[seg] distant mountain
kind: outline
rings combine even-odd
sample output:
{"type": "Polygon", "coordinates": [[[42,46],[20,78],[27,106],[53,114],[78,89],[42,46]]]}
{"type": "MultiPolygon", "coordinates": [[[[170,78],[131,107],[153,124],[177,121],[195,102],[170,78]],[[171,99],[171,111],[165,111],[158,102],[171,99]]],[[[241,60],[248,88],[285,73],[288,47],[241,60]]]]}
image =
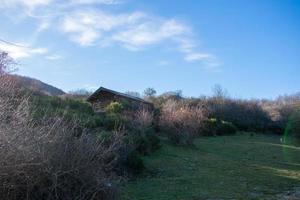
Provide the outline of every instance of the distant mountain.
{"type": "Polygon", "coordinates": [[[39,80],[33,78],[17,75],[11,75],[16,82],[17,84],[35,92],[38,92],[46,95],[53,96],[57,96],[64,95],[65,93],[64,91],[60,89],[45,83],[39,80]]]}

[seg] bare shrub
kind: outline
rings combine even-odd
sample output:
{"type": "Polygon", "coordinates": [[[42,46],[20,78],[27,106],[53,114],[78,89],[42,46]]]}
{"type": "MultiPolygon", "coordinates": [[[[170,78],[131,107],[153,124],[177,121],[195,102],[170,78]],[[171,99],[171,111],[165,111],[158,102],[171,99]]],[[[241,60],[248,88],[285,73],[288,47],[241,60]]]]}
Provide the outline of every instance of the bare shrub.
{"type": "Polygon", "coordinates": [[[150,111],[146,109],[141,108],[143,109],[140,109],[135,112],[133,121],[136,127],[140,129],[146,129],[146,128],[151,126],[153,122],[153,112],[150,111]]]}
{"type": "Polygon", "coordinates": [[[205,109],[200,106],[192,107],[184,104],[177,101],[169,100],[163,105],[162,109],[159,123],[161,128],[167,135],[172,141],[178,144],[183,143],[192,144],[193,140],[200,133],[202,126],[203,128],[204,123],[207,119],[207,113],[205,109]]]}
{"type": "MultiPolygon", "coordinates": [[[[160,147],[160,141],[153,127],[153,120],[154,116],[153,112],[149,110],[142,107],[138,108],[140,109],[125,112],[126,114],[126,121],[128,129],[127,142],[128,140],[128,147],[131,149],[127,152],[132,152],[133,154],[140,153],[138,154],[148,155],[156,150],[160,147]]],[[[135,157],[136,157],[136,155],[132,155],[135,157]]],[[[131,155],[128,157],[133,156],[131,155]]]]}
{"type": "Polygon", "coordinates": [[[104,139],[82,131],[78,135],[76,120],[66,120],[62,117],[44,117],[37,122],[32,118],[30,97],[19,92],[20,90],[7,80],[7,76],[3,73],[0,77],[0,177],[0,199],[13,200],[26,199],[41,200],[76,199],[80,200],[95,199],[118,199],[118,191],[111,181],[114,176],[114,168],[118,164],[119,152],[122,146],[123,130],[113,131],[109,137],[104,139]]]}

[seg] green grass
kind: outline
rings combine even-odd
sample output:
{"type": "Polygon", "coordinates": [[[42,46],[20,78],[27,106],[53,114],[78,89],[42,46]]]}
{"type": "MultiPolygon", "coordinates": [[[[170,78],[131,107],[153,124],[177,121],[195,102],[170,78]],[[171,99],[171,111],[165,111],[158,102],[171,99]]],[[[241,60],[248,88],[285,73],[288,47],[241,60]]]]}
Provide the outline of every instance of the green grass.
{"type": "Polygon", "coordinates": [[[216,137],[209,137],[198,139],[195,143],[195,147],[180,147],[169,144],[168,141],[163,141],[162,148],[150,156],[144,158],[146,168],[146,172],[142,174],[136,179],[122,185],[122,193],[125,199],[136,200],[178,200],[225,199],[267,199],[281,192],[300,186],[300,147],[285,145],[281,144],[279,136],[253,135],[245,134],[243,135],[216,137]]]}

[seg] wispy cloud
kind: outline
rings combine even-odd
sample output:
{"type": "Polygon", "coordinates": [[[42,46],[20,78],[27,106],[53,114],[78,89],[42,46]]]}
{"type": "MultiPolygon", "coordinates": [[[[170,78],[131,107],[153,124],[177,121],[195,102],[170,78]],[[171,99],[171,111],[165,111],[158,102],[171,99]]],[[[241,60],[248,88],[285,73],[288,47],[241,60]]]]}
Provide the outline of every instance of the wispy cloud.
{"type": "Polygon", "coordinates": [[[33,9],[39,6],[45,6],[50,4],[54,0],[1,0],[0,3],[0,7],[18,7],[22,6],[26,7],[30,9],[33,9]]]}
{"type": "Polygon", "coordinates": [[[69,13],[64,17],[60,26],[62,31],[62,32],[70,34],[71,39],[81,45],[86,46],[91,45],[99,39],[100,39],[103,33],[106,33],[123,26],[128,26],[135,23],[138,20],[143,17],[143,13],[137,12],[132,13],[128,14],[110,14],[102,11],[88,10],[83,11],[82,10],[70,13],[69,13]]]}
{"type": "Polygon", "coordinates": [[[51,54],[53,55],[49,55],[45,57],[46,59],[51,60],[58,60],[64,58],[60,55],[56,54],[51,54]]]}
{"type": "Polygon", "coordinates": [[[38,33],[47,29],[59,27],[59,31],[71,40],[81,46],[87,46],[96,45],[103,48],[109,45],[118,45],[130,51],[141,51],[151,47],[158,46],[160,47],[164,45],[181,53],[184,60],[188,62],[199,62],[205,65],[215,68],[219,67],[220,63],[214,54],[202,50],[197,43],[197,39],[191,27],[178,19],[166,18],[149,14],[141,11],[127,12],[113,11],[109,12],[102,6],[93,6],[96,4],[115,6],[125,1],[121,0],[69,0],[62,3],[57,0],[0,0],[2,6],[23,6],[30,17],[33,17],[40,22],[36,32],[38,33]],[[43,13],[43,15],[35,15],[35,11],[39,13],[43,13]]]}
{"type": "Polygon", "coordinates": [[[11,57],[15,59],[26,58],[31,57],[35,55],[41,55],[46,54],[48,50],[45,48],[34,48],[27,45],[18,43],[14,44],[10,44],[0,41],[0,50],[7,52],[11,57]]]}
{"type": "Polygon", "coordinates": [[[187,61],[199,61],[208,60],[215,59],[214,55],[205,53],[200,53],[190,52],[183,58],[187,61]]]}
{"type": "Polygon", "coordinates": [[[119,42],[124,46],[130,48],[128,49],[133,49],[137,50],[147,46],[159,43],[165,40],[170,40],[175,37],[181,35],[185,33],[187,29],[184,25],[174,20],[166,20],[164,21],[160,20],[146,19],[146,21],[139,23],[134,26],[127,27],[123,30],[118,31],[112,36],[112,40],[119,42]]]}

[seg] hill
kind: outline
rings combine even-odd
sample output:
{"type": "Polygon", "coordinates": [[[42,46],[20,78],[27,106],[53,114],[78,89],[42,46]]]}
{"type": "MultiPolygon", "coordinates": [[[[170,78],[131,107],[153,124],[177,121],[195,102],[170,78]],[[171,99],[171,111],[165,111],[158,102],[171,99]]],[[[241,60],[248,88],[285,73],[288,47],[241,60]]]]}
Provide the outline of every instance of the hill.
{"type": "Polygon", "coordinates": [[[65,93],[64,91],[60,89],[45,83],[39,80],[33,78],[17,75],[11,75],[18,85],[19,85],[35,92],[37,92],[50,96],[57,96],[64,95],[65,93]]]}

